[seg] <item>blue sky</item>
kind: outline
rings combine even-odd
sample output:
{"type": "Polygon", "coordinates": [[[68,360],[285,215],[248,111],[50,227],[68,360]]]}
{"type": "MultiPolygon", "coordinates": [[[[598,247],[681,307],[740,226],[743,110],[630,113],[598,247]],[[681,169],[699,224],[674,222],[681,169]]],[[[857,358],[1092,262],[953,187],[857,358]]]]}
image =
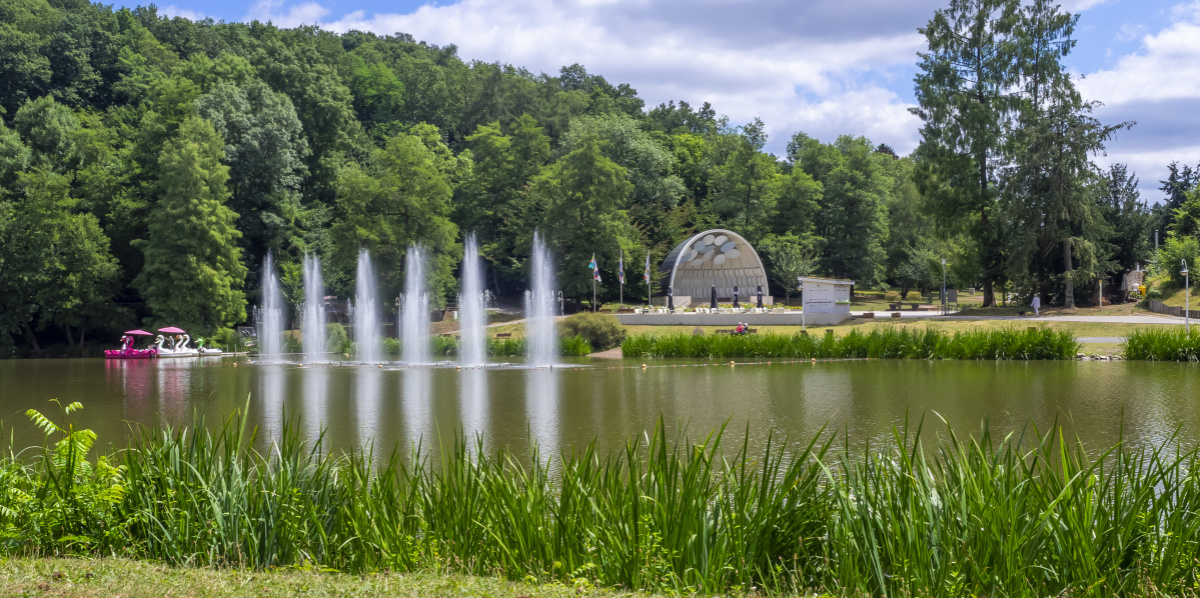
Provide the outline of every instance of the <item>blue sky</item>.
{"type": "MultiPolygon", "coordinates": [[[[576,61],[613,82],[630,82],[650,106],[673,98],[697,104],[708,101],[735,123],[761,116],[770,135],[767,151],[781,153],[791,135],[801,131],[828,141],[840,134],[863,135],[907,153],[918,143],[918,121],[908,113],[917,53],[924,41],[916,31],[945,0],[487,0],[463,0],[438,2],[359,0],[260,0],[251,4],[226,0],[170,0],[161,11],[194,19],[205,16],[226,20],[270,20],[281,26],[315,23],[332,30],[363,29],[383,34],[402,32],[437,45],[456,44],[462,58],[505,62],[549,73],[576,61]]],[[[1075,52],[1066,59],[1086,97],[1106,104],[1097,114],[1104,122],[1137,121],[1137,126],[1110,142],[1099,163],[1124,162],[1142,178],[1143,199],[1158,200],[1158,183],[1171,159],[1196,165],[1200,160],[1200,1],[1064,0],[1064,8],[1080,14],[1075,52]]]]}

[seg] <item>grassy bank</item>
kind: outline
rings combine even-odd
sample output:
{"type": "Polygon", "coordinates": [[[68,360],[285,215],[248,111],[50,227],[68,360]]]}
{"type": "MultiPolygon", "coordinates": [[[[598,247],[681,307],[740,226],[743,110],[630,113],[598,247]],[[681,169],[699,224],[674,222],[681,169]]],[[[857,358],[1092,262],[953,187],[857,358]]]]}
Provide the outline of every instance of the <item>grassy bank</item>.
{"type": "Polygon", "coordinates": [[[109,557],[97,559],[63,558],[17,558],[0,561],[0,596],[51,596],[63,598],[164,598],[199,598],[203,597],[248,598],[303,596],[313,598],[413,598],[435,596],[451,598],[536,596],[540,598],[577,598],[583,593],[596,598],[650,597],[641,593],[593,588],[584,582],[578,585],[558,583],[538,584],[499,578],[428,572],[397,574],[378,572],[363,575],[316,571],[310,568],[300,569],[255,570],[176,567],[144,561],[109,557]]]}
{"type": "Polygon", "coordinates": [[[503,450],[492,456],[462,443],[438,462],[394,460],[376,466],[361,454],[333,456],[302,444],[290,426],[267,455],[250,450],[252,435],[236,417],[214,432],[184,429],[141,429],[126,449],[89,461],[91,434],[35,418],[59,443],[0,462],[0,544],[10,556],[114,555],[176,565],[262,570],[289,568],[371,574],[379,572],[494,576],[536,584],[558,582],[570,587],[616,587],[666,592],[754,592],[889,596],[1189,594],[1199,588],[1200,522],[1192,515],[1200,506],[1200,453],[1172,441],[1158,448],[1133,450],[1119,445],[1095,458],[1055,428],[1043,434],[992,436],[985,425],[974,439],[946,430],[922,441],[919,425],[869,449],[833,448],[835,439],[825,433],[801,443],[770,441],[764,455],[749,455],[745,446],[723,448],[719,431],[698,443],[668,441],[660,428],[644,442],[634,438],[619,454],[603,456],[588,450],[525,467],[503,450]]]}
{"type": "Polygon", "coordinates": [[[1121,350],[1124,358],[1128,360],[1169,361],[1182,361],[1195,362],[1200,361],[1200,332],[1188,335],[1182,325],[1175,327],[1166,327],[1135,332],[1127,336],[1121,350]]]}
{"type": "Polygon", "coordinates": [[[932,328],[920,330],[910,328],[882,327],[863,333],[853,329],[845,335],[763,334],[746,335],[712,334],[640,335],[627,338],[621,346],[625,357],[677,358],[873,358],[896,359],[1016,359],[1022,360],[1045,359],[1074,359],[1079,345],[1069,333],[1039,327],[1031,330],[1014,328],[948,333],[932,328]]]}

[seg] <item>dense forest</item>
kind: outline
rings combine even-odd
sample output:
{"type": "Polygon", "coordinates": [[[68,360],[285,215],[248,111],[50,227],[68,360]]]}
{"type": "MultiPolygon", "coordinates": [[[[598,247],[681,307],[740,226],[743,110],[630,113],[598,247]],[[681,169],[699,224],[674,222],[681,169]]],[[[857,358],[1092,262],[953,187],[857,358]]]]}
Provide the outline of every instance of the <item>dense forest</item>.
{"type": "MultiPolygon", "coordinates": [[[[654,264],[689,233],[716,226],[736,230],[759,248],[778,296],[802,273],[850,277],[861,286],[925,290],[941,284],[943,257],[954,285],[982,287],[988,304],[999,287],[1028,299],[1032,292],[1068,305],[1095,292],[1098,281],[1152,260],[1152,229],[1170,231],[1164,251],[1195,256],[1200,222],[1197,170],[1170,165],[1165,202],[1151,211],[1138,195],[1136,175],[1119,164],[1103,171],[1091,161],[1114,132],[1133,123],[1100,124],[1062,66],[1077,19],[1045,1],[954,0],[921,30],[930,42],[915,82],[923,142],[909,157],[852,132],[827,142],[796,131],[782,156],[768,155],[763,122],[733,124],[712,106],[679,101],[648,108],[633,89],[571,64],[553,75],[460,58],[454,46],[433,46],[407,36],[165,18],[153,6],[120,10],[79,0],[0,0],[0,355],[60,342],[71,347],[126,326],[168,324],[211,333],[246,322],[259,293],[262,262],[274,254],[289,301],[299,302],[302,256],[320,254],[331,295],[350,296],[358,249],[372,251],[385,297],[399,293],[408,245],[428,247],[439,302],[453,297],[464,234],[477,234],[488,269],[488,285],[501,297],[521,291],[533,232],[540,229],[556,255],[561,289],[572,299],[590,298],[589,258],[594,252],[604,273],[601,297],[615,300],[617,255],[636,272],[648,251],[654,264]]],[[[646,296],[639,271],[630,276],[626,297],[646,296]]]]}

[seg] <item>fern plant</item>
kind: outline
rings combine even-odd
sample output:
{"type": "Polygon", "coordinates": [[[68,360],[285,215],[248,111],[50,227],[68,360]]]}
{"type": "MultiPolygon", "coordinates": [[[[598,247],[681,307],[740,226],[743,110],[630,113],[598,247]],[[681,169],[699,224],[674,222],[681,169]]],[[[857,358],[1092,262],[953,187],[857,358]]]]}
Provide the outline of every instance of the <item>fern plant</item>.
{"type": "MultiPolygon", "coordinates": [[[[104,456],[97,457],[94,465],[87,460],[98,436],[90,429],[77,429],[73,421],[62,427],[37,410],[31,409],[25,413],[30,420],[45,436],[40,463],[41,474],[38,486],[26,504],[30,509],[29,517],[24,520],[26,538],[43,549],[50,548],[55,552],[72,552],[120,543],[123,525],[117,524],[116,510],[124,496],[123,466],[115,466],[104,456]]],[[[56,399],[52,399],[66,417],[84,408],[80,402],[73,402],[64,406],[56,399]]]]}

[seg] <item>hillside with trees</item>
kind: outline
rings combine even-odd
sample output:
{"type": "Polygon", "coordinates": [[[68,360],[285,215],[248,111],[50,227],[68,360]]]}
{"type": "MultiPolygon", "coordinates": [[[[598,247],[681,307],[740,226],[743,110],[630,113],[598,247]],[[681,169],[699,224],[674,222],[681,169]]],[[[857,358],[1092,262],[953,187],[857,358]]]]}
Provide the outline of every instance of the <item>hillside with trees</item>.
{"type": "MultiPolygon", "coordinates": [[[[1086,304],[1099,282],[1152,259],[1152,229],[1171,231],[1166,247],[1196,246],[1200,217],[1195,170],[1171,164],[1166,203],[1152,212],[1137,195],[1137,175],[1118,165],[1103,171],[1092,162],[1114,132],[1133,123],[1101,123],[1092,116],[1095,101],[1081,97],[1063,65],[1077,19],[1044,0],[954,0],[930,19],[916,84],[922,143],[911,156],[899,156],[886,143],[849,133],[828,141],[795,131],[782,157],[765,153],[764,122],[732,123],[713,106],[680,100],[648,108],[635,90],[574,64],[548,75],[510,65],[463,60],[452,46],[440,47],[397,35],[166,18],[152,6],[129,10],[74,0],[0,0],[0,356],[57,342],[74,346],[127,326],[171,324],[210,333],[245,323],[259,296],[262,261],[273,253],[289,297],[297,296],[303,254],[321,254],[330,294],[351,296],[358,249],[374,254],[384,297],[399,294],[409,244],[430,248],[438,303],[453,296],[464,234],[478,235],[493,293],[511,296],[524,288],[532,233],[541,229],[557,257],[560,286],[570,299],[590,297],[589,257],[595,253],[606,281],[614,281],[619,252],[632,265],[658,261],[689,233],[717,226],[736,230],[759,248],[780,298],[798,273],[850,277],[861,286],[925,290],[941,284],[941,258],[948,259],[953,284],[981,287],[989,304],[1000,290],[1086,304]]],[[[645,283],[634,273],[626,297],[646,296],[645,283]]],[[[615,300],[618,287],[606,283],[600,297],[615,300]]]]}

